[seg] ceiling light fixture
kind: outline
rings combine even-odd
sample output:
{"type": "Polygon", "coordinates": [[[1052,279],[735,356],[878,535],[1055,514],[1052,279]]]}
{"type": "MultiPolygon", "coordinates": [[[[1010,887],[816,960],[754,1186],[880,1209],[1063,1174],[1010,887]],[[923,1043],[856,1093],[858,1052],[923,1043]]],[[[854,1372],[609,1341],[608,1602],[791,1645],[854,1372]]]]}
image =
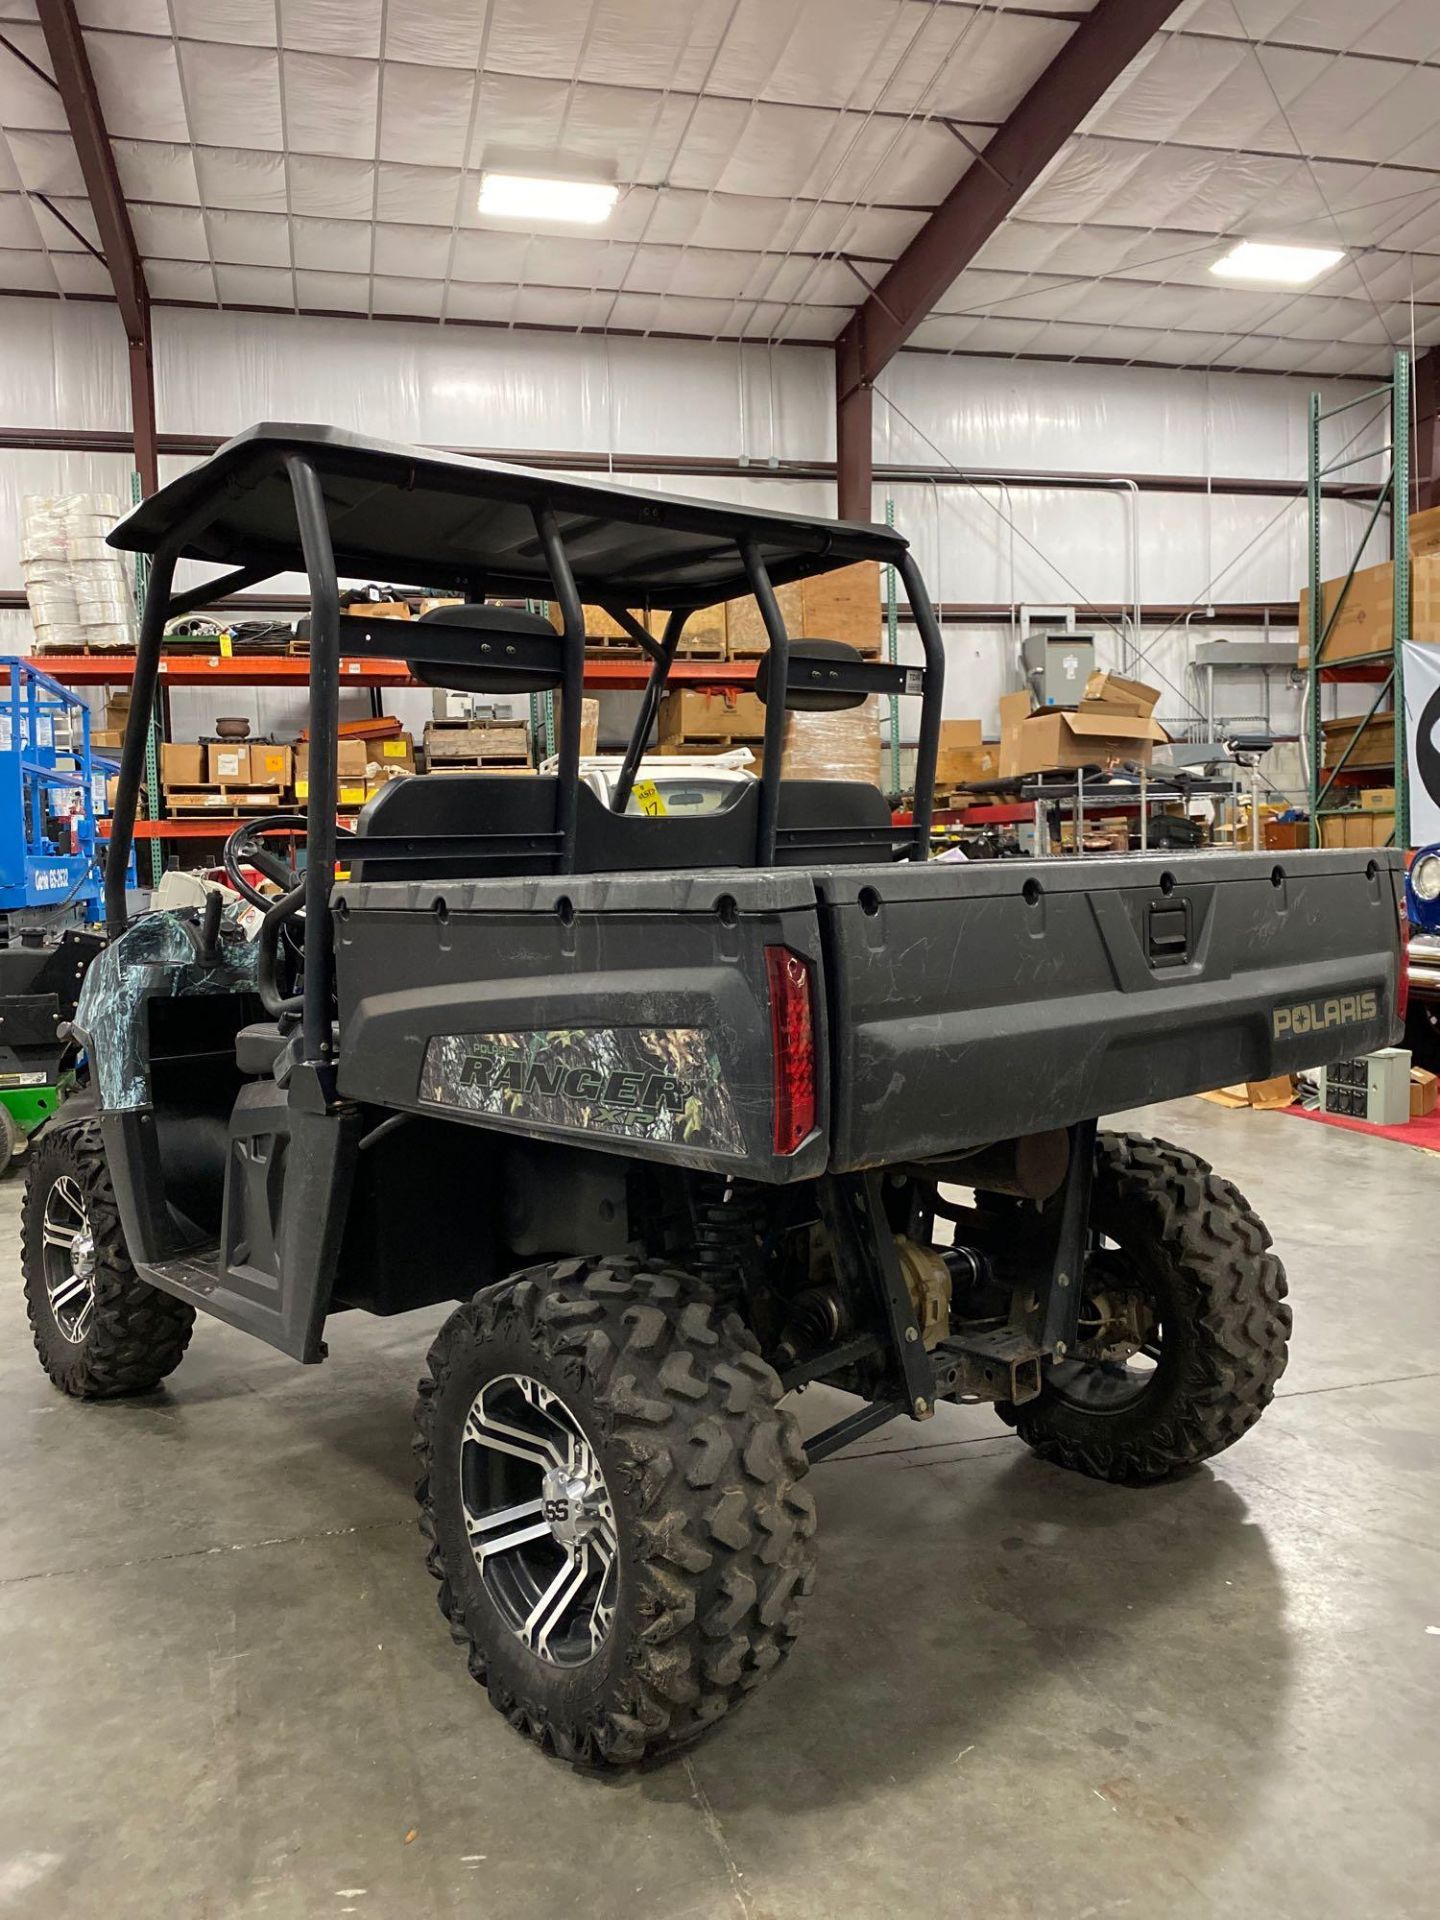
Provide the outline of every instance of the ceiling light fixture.
{"type": "Polygon", "coordinates": [[[1241,241],[1228,253],[1210,265],[1210,273],[1220,277],[1293,286],[1307,285],[1346,257],[1342,249],[1241,241]]]}
{"type": "Polygon", "coordinates": [[[616,185],[597,181],[581,181],[486,171],[481,178],[478,208],[480,215],[533,221],[595,225],[604,222],[612,212],[620,191],[616,185]]]}

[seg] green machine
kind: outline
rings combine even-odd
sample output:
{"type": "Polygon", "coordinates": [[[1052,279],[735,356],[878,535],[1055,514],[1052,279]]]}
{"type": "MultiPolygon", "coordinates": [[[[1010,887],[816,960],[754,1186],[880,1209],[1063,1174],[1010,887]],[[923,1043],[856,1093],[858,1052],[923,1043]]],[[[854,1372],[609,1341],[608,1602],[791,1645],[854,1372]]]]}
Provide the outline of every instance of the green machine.
{"type": "Polygon", "coordinates": [[[88,964],[105,943],[101,934],[69,928],[56,940],[23,934],[18,943],[0,949],[0,1176],[25,1152],[30,1137],[56,1110],[76,1081],[77,1049],[68,1036],[68,1027],[88,964]]]}

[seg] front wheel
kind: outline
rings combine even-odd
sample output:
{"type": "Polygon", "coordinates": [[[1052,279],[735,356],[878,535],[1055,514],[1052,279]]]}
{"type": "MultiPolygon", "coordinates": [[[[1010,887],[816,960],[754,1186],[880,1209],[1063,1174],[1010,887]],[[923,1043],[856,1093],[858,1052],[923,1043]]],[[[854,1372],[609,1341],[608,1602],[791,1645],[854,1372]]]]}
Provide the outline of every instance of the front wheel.
{"type": "Polygon", "coordinates": [[[417,1408],[421,1519],[442,1610],[492,1703],[514,1727],[565,1759],[589,1765],[628,1764],[681,1747],[737,1704],[788,1653],[812,1579],[814,1505],[798,1483],[807,1463],[793,1419],[778,1407],[782,1387],[736,1315],[720,1311],[688,1276],[627,1261],[571,1259],[532,1269],[485,1291],[451,1315],[433,1345],[417,1408]]]}
{"type": "Polygon", "coordinates": [[[98,1124],[88,1121],[44,1134],[29,1155],[22,1209],[21,1243],[26,1305],[37,1355],[54,1385],[81,1399],[120,1398],[150,1391],[181,1362],[196,1318],[192,1307],[149,1286],[138,1277],[127,1253],[98,1124]]]}
{"type": "Polygon", "coordinates": [[[1238,1440],[1268,1407],[1286,1364],[1291,1319],[1284,1268],[1271,1250],[1270,1234],[1238,1190],[1198,1156],[1164,1141],[1129,1134],[1099,1135],[1091,1213],[1094,1241],[1087,1259],[1076,1346],[1049,1364],[1041,1395],[1022,1405],[999,1405],[998,1411],[1041,1458],[1097,1478],[1136,1484],[1153,1482],[1212,1457],[1238,1440]]]}

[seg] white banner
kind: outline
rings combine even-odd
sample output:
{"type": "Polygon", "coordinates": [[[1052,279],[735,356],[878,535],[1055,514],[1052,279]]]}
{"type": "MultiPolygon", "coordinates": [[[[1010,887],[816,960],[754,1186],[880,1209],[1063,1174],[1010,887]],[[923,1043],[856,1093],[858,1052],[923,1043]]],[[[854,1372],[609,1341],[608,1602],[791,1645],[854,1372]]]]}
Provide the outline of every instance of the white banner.
{"type": "Polygon", "coordinates": [[[1411,846],[1420,847],[1440,841],[1440,715],[1440,646],[1408,642],[1404,647],[1403,671],[1411,846]]]}

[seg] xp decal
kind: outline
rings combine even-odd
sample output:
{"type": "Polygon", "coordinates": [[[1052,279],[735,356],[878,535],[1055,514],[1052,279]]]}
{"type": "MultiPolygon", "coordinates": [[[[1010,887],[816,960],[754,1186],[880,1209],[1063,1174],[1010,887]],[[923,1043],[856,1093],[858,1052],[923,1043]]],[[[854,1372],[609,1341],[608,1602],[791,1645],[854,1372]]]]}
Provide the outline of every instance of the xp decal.
{"type": "Polygon", "coordinates": [[[743,1134],[708,1030],[697,1028],[598,1028],[570,1030],[539,1030],[434,1036],[428,1043],[420,1078],[419,1099],[446,1107],[548,1125],[738,1153],[744,1150],[743,1134]]]}

